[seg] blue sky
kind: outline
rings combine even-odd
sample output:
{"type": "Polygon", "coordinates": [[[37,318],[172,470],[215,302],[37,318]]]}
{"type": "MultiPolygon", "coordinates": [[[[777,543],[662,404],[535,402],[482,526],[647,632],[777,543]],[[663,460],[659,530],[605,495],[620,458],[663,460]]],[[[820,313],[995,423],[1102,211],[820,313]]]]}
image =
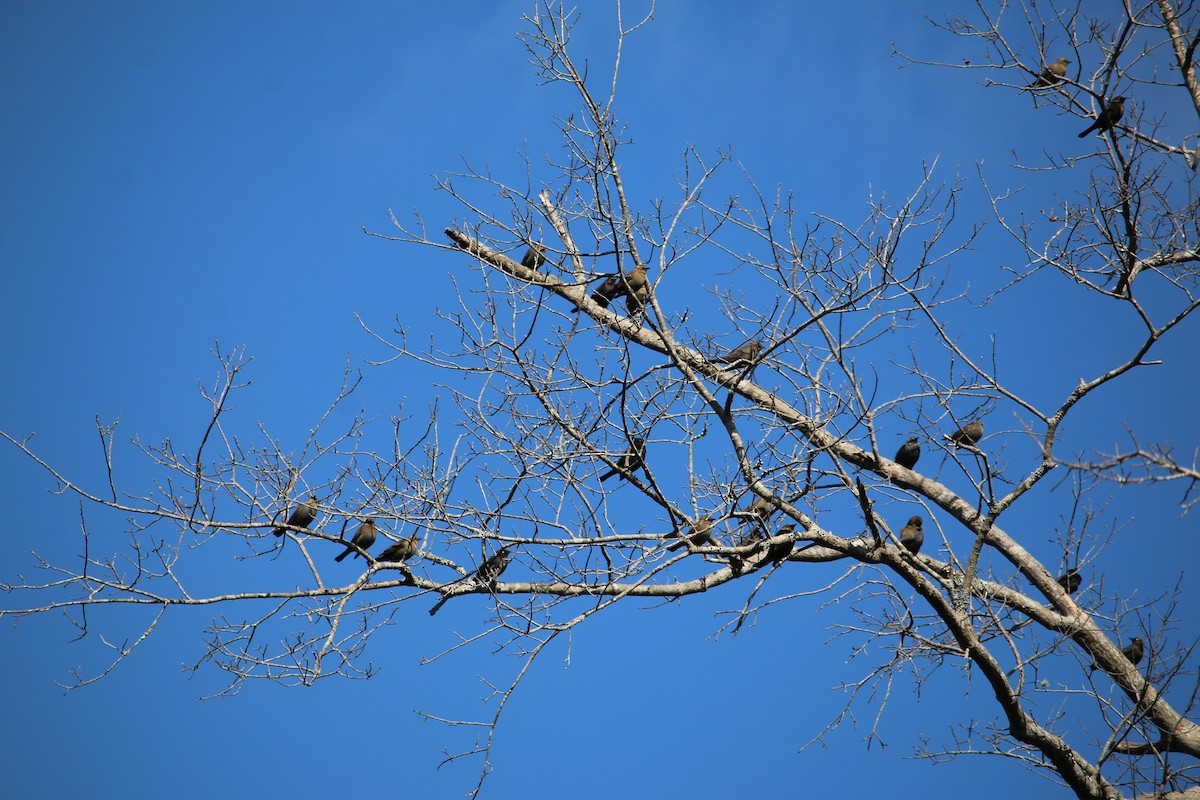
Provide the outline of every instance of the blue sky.
{"type": "MultiPolygon", "coordinates": [[[[428,336],[435,307],[452,306],[450,277],[473,277],[462,258],[365,237],[417,208],[435,232],[461,214],[431,177],[469,161],[521,185],[524,149],[536,159],[560,147],[549,118],[573,108],[565,89],[539,86],[514,35],[530,3],[238,4],[9,2],[0,7],[0,165],[0,265],[9,299],[1,326],[9,388],[0,401],[0,427],[18,436],[35,432],[35,451],[83,484],[100,491],[105,481],[93,420],[121,420],[117,441],[193,440],[208,411],[196,388],[217,374],[209,348],[245,345],[254,360],[236,415],[248,433],[260,419],[281,441],[300,441],[333,397],[344,370],[380,353],[354,317],[386,330],[394,317],[428,336]]],[[[486,796],[714,796],[751,787],[763,798],[845,791],[940,796],[971,776],[976,799],[1058,795],[1051,785],[1011,764],[975,758],[935,767],[908,759],[919,734],[945,735],[953,705],[993,718],[986,691],[946,671],[917,698],[903,681],[894,687],[878,743],[862,746],[870,712],[800,754],[845,700],[832,686],[857,669],[813,601],[776,605],[740,636],[715,638],[714,611],[738,604],[729,591],[658,608],[627,603],[550,649],[520,687],[500,727],[486,796]]],[[[866,2],[857,14],[806,4],[720,4],[659,2],[655,22],[627,42],[618,113],[629,121],[633,143],[622,155],[636,203],[670,195],[687,144],[706,154],[728,145],[763,188],[794,188],[799,208],[857,222],[870,194],[903,197],[936,158],[940,182],[966,178],[964,220],[980,218],[977,163],[1000,185],[1019,185],[1051,207],[1054,175],[1009,172],[1012,153],[1085,152],[1079,120],[982,84],[982,73],[900,66],[891,48],[948,62],[978,56],[925,21],[963,4],[866,2]]],[[[27,619],[1,632],[0,693],[10,721],[0,738],[7,763],[0,780],[4,796],[314,796],[340,790],[457,796],[471,786],[476,762],[436,769],[442,751],[468,748],[472,735],[420,720],[412,710],[475,717],[486,678],[508,675],[516,661],[478,647],[422,668],[419,663],[477,625],[482,605],[463,602],[431,620],[421,605],[378,634],[369,658],[383,670],[369,681],[327,680],[310,689],[251,683],[234,699],[196,702],[221,686],[221,675],[179,669],[199,659],[206,609],[173,614],[138,653],[102,682],[66,696],[55,685],[76,664],[95,668],[102,651],[95,638],[78,644],[62,618],[27,619]]],[[[1000,359],[1021,386],[1047,403],[1131,348],[1132,318],[1107,300],[1072,301],[1066,281],[1046,279],[1037,300],[996,304],[962,335],[980,353],[998,329],[1000,359]],[[1048,338],[1066,354],[1047,364],[1048,338]]],[[[1131,492],[1103,512],[1106,520],[1129,524],[1099,564],[1107,587],[1139,600],[1159,595],[1200,553],[1192,518],[1177,519],[1181,487],[1131,492]]],[[[1140,387],[1106,389],[1079,415],[1080,439],[1111,447],[1128,421],[1148,442],[1167,438],[1191,453],[1200,430],[1177,398],[1194,396],[1197,327],[1191,323],[1161,347],[1162,367],[1143,370],[1140,387]]],[[[69,555],[78,551],[79,508],[11,448],[5,448],[3,578],[34,574],[30,549],[69,555]]],[[[354,403],[381,417],[431,401],[430,377],[372,368],[354,403]]],[[[588,4],[575,44],[606,74],[612,41],[608,4],[588,4]]],[[[1039,537],[1027,546],[1049,554],[1066,500],[1045,493],[1045,504],[1013,513],[1039,537]]],[[[995,281],[993,252],[982,246],[963,256],[960,270],[979,292],[995,281]]],[[[130,491],[147,491],[151,475],[121,446],[117,463],[130,491]]],[[[833,563],[789,576],[799,591],[825,585],[847,569],[833,563]]],[[[117,613],[96,613],[91,621],[115,641],[138,628],[117,613]]],[[[1181,641],[1195,636],[1194,613],[1178,630],[1181,641]]],[[[1179,123],[1187,107],[1162,108],[1179,123]]]]}

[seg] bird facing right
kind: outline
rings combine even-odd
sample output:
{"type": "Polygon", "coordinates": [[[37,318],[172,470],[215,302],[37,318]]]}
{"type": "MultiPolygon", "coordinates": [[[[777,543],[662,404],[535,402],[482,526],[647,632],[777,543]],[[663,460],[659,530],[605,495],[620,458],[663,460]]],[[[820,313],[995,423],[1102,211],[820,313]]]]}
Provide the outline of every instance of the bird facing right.
{"type": "Polygon", "coordinates": [[[641,437],[630,437],[630,446],[625,453],[620,456],[617,462],[618,467],[608,471],[599,478],[603,482],[615,476],[619,476],[621,480],[625,480],[627,475],[620,470],[625,470],[630,473],[634,472],[638,469],[644,467],[644,460],[646,453],[646,439],[641,437]]]}
{"type": "Polygon", "coordinates": [[[715,362],[736,365],[747,365],[753,363],[762,349],[762,345],[759,341],[753,340],[744,343],[735,348],[719,358],[714,359],[715,362]]]}
{"type": "Polygon", "coordinates": [[[368,518],[357,529],[351,540],[351,544],[346,547],[345,551],[335,558],[335,562],[340,562],[353,552],[355,559],[360,555],[359,550],[366,551],[372,546],[376,539],[377,531],[374,519],[368,518]]]}
{"type": "Polygon", "coordinates": [[[406,538],[399,540],[388,547],[375,559],[380,562],[405,562],[412,558],[418,552],[418,538],[415,534],[406,538]]]}
{"type": "MultiPolygon", "coordinates": [[[[1135,666],[1140,663],[1144,655],[1144,641],[1139,637],[1133,637],[1130,644],[1120,650],[1124,656],[1131,664],[1135,666]]],[[[1093,672],[1101,667],[1096,663],[1092,663],[1089,672],[1093,672]]]]}
{"type": "MultiPolygon", "coordinates": [[[[316,519],[318,512],[316,495],[310,495],[308,499],[297,506],[287,520],[287,525],[299,528],[307,528],[316,519]]],[[[276,537],[282,537],[287,529],[283,527],[276,527],[273,532],[276,537]]]]}
{"type": "Polygon", "coordinates": [[[711,533],[714,521],[712,516],[707,514],[696,521],[694,525],[690,526],[682,538],[683,540],[668,547],[667,551],[675,551],[689,544],[693,546],[713,545],[715,541],[711,533]]]}
{"type": "Polygon", "coordinates": [[[974,446],[981,440],[984,434],[984,427],[981,421],[976,420],[971,422],[957,430],[949,436],[950,440],[957,445],[964,446],[974,446]]]}
{"type": "Polygon", "coordinates": [[[1070,60],[1064,57],[1059,59],[1045,67],[1040,73],[1035,81],[1026,88],[1036,88],[1053,86],[1061,81],[1066,74],[1070,60]]]}
{"type": "Polygon", "coordinates": [[[1089,127],[1079,134],[1077,138],[1083,138],[1094,130],[1101,132],[1109,130],[1122,118],[1124,111],[1124,105],[1126,98],[1119,96],[1111,99],[1097,116],[1096,120],[1089,127]]]}

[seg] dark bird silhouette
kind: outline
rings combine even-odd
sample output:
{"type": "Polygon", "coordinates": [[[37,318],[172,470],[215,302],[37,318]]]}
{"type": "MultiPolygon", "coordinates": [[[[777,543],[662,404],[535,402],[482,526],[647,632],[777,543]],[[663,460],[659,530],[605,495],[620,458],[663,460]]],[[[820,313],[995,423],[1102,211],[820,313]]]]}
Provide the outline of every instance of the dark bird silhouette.
{"type": "Polygon", "coordinates": [[[647,267],[639,264],[627,273],[609,276],[592,294],[591,299],[602,307],[607,308],[611,301],[621,296],[640,291],[648,286],[647,267]]]}
{"type": "MultiPolygon", "coordinates": [[[[307,528],[316,518],[318,514],[317,499],[315,495],[310,495],[308,499],[297,506],[287,520],[287,525],[299,528],[307,528]]],[[[278,537],[282,537],[287,529],[281,526],[274,529],[273,534],[278,537]]]]}
{"type": "Polygon", "coordinates": [[[723,363],[733,365],[747,365],[753,363],[761,351],[763,345],[758,341],[748,341],[730,351],[721,357],[714,359],[717,363],[723,363]]]}
{"type": "Polygon", "coordinates": [[[912,469],[919,459],[921,451],[918,437],[911,437],[900,447],[893,460],[900,465],[908,469],[912,469]]]}
{"type": "Polygon", "coordinates": [[[974,446],[981,440],[984,434],[984,427],[981,421],[976,420],[969,423],[949,435],[949,439],[957,445],[964,446],[974,446]]]}
{"type": "MultiPolygon", "coordinates": [[[[730,567],[735,574],[742,574],[747,560],[754,560],[761,550],[761,543],[766,540],[766,535],[760,530],[756,528],[738,537],[736,543],[737,547],[755,546],[745,554],[730,554],[729,559],[730,567]]],[[[762,566],[765,560],[755,565],[755,569],[762,566]]]]}
{"type": "Polygon", "coordinates": [[[418,538],[415,534],[389,545],[377,558],[376,561],[399,563],[405,562],[412,558],[418,551],[418,538]]]}
{"type": "Polygon", "coordinates": [[[356,559],[361,554],[356,550],[355,546],[366,552],[376,541],[377,531],[374,519],[367,518],[359,527],[351,539],[351,545],[347,546],[344,552],[335,558],[335,562],[340,562],[352,553],[356,559]]]}
{"type": "Polygon", "coordinates": [[[1056,580],[1067,594],[1073,594],[1079,589],[1082,583],[1082,577],[1078,571],[1074,569],[1069,569],[1066,573],[1060,576],[1056,580]]]}
{"type": "MultiPolygon", "coordinates": [[[[785,542],[775,543],[770,546],[765,560],[773,562],[777,566],[789,557],[795,546],[795,542],[790,540],[785,542]]],[[[794,532],[794,525],[789,523],[781,527],[776,534],[776,537],[794,532]]]]}
{"type": "MultiPolygon", "coordinates": [[[[711,533],[714,521],[711,515],[706,515],[697,520],[695,524],[689,527],[682,540],[668,547],[667,551],[675,551],[689,544],[696,546],[712,545],[716,543],[711,533]]],[[[671,536],[675,536],[674,532],[671,536]]]]}
{"type": "Polygon", "coordinates": [[[1077,136],[1082,139],[1094,130],[1101,132],[1109,130],[1122,118],[1124,111],[1124,103],[1126,98],[1119,96],[1111,99],[1103,110],[1097,116],[1096,120],[1086,129],[1077,136]]]}
{"type": "Polygon", "coordinates": [[[923,518],[919,516],[912,516],[901,530],[899,534],[899,538],[902,545],[914,555],[918,553],[924,541],[923,524],[923,518]]]}
{"type": "MultiPolygon", "coordinates": [[[[1139,637],[1133,637],[1130,644],[1121,650],[1122,653],[1129,662],[1135,666],[1140,663],[1144,656],[1144,641],[1139,637]]],[[[1093,672],[1101,667],[1096,663],[1092,663],[1089,672],[1093,672]]]]}
{"type": "Polygon", "coordinates": [[[541,243],[532,243],[526,252],[521,262],[522,266],[535,270],[540,268],[546,262],[545,249],[541,243]]]}
{"type": "MultiPolygon", "coordinates": [[[[450,597],[463,593],[470,588],[494,584],[509,564],[510,558],[510,553],[507,547],[503,547],[497,552],[485,559],[475,571],[462,579],[463,591],[447,591],[429,612],[432,617],[450,597]]],[[[454,585],[460,582],[455,580],[454,585]]]]}
{"type": "Polygon", "coordinates": [[[1066,74],[1070,60],[1064,57],[1059,59],[1043,68],[1036,80],[1027,87],[1030,89],[1046,87],[1052,86],[1060,82],[1066,74]]]}
{"type": "MultiPolygon", "coordinates": [[[[618,466],[631,473],[644,466],[644,459],[646,452],[646,439],[639,437],[630,437],[630,447],[617,461],[618,466]]],[[[627,475],[615,467],[600,477],[601,483],[614,476],[620,476],[621,480],[625,480],[627,475]]]]}

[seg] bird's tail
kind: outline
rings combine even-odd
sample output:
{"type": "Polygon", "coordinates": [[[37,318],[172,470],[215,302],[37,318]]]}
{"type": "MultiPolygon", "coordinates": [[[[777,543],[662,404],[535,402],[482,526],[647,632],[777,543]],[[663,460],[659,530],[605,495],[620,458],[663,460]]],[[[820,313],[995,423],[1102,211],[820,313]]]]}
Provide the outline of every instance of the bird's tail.
{"type": "Polygon", "coordinates": [[[335,558],[335,562],[340,562],[344,560],[355,548],[347,547],[345,551],[335,558]]]}
{"type": "Polygon", "coordinates": [[[606,473],[600,477],[600,481],[603,482],[619,474],[619,470],[613,469],[606,473]]]}

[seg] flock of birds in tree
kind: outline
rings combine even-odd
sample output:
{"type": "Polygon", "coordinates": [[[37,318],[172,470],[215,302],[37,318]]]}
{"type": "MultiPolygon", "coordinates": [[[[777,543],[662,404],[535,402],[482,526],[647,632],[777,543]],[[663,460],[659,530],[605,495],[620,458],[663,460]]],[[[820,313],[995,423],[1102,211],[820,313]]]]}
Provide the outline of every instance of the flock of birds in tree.
{"type": "MultiPolygon", "coordinates": [[[[769,564],[779,567],[796,551],[794,523],[784,524],[772,537],[765,524],[778,505],[765,497],[756,496],[747,509],[731,513],[742,520],[736,542],[738,553],[727,557],[735,574],[769,564]],[[749,532],[743,529],[752,522],[749,532]]],[[[638,264],[631,271],[605,276],[589,298],[604,310],[615,300],[625,296],[627,310],[631,316],[641,314],[652,290],[645,265],[638,264]]],[[[439,587],[440,599],[429,612],[432,616],[453,596],[493,588],[511,561],[511,550],[506,546],[487,557],[474,571],[439,587]]],[[[663,538],[674,541],[665,548],[668,552],[721,545],[714,532],[717,521],[711,513],[701,516],[681,534],[672,531],[663,538]]],[[[617,476],[624,482],[645,466],[647,438],[630,435],[628,449],[616,459],[612,468],[600,476],[601,483],[617,476]]],[[[340,562],[349,556],[373,558],[367,553],[379,537],[374,518],[364,520],[335,561],[340,562]]],[[[286,531],[305,532],[319,515],[318,498],[313,494],[294,508],[285,525],[274,528],[274,535],[281,538],[286,531]]],[[[751,373],[764,349],[760,341],[748,341],[712,361],[751,373]]],[[[1078,136],[1111,130],[1124,115],[1125,97],[1117,96],[1107,102],[1092,124],[1078,136]]],[[[419,553],[418,537],[413,535],[390,544],[373,561],[403,564],[419,553]]],[[[914,514],[896,535],[902,547],[916,557],[924,542],[924,518],[914,514]]],[[[1045,67],[1026,89],[1037,90],[1055,86],[1063,81],[1071,60],[1063,57],[1045,67]]],[[[945,437],[954,447],[975,448],[984,437],[983,421],[973,420],[945,437]]],[[[914,436],[907,439],[894,456],[895,464],[912,471],[921,456],[920,438],[914,436]]],[[[526,269],[537,270],[547,262],[547,250],[539,241],[531,244],[520,262],[526,269]]],[[[1056,579],[1067,595],[1079,591],[1083,578],[1074,567],[1056,579]]],[[[1144,641],[1136,636],[1121,652],[1131,664],[1137,665],[1144,656],[1144,641]]]]}

